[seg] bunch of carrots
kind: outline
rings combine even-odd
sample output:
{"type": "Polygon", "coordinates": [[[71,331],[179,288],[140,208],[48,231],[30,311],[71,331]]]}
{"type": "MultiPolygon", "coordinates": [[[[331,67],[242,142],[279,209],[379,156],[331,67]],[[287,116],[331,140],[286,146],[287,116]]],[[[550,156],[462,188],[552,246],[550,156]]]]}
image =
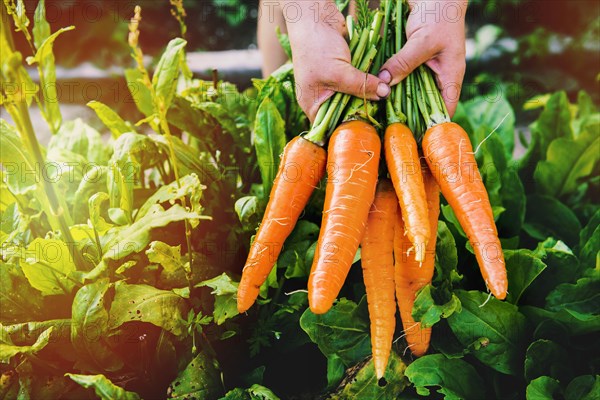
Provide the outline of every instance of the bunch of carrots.
{"type": "MultiPolygon", "coordinates": [[[[372,351],[377,378],[383,377],[388,362],[394,334],[397,302],[408,346],[416,357],[423,355],[428,349],[431,331],[412,319],[412,310],[417,292],[431,281],[433,275],[440,200],[440,191],[454,211],[473,248],[484,279],[492,294],[499,299],[504,299],[507,292],[506,269],[488,195],[480,177],[469,137],[459,125],[451,122],[431,71],[423,65],[395,87],[383,107],[339,92],[322,105],[309,132],[290,141],[285,147],[263,219],[253,242],[240,282],[237,300],[240,313],[247,311],[253,304],[314,189],[326,174],[326,165],[333,165],[328,174],[321,229],[308,283],[308,297],[310,310],[317,314],[325,313],[331,308],[345,281],[359,246],[371,324],[372,351]],[[284,179],[286,164],[302,167],[300,180],[289,181],[284,179]],[[383,129],[375,118],[379,111],[386,123],[382,138],[377,131],[383,129]],[[382,143],[384,159],[380,166],[382,143]]],[[[355,25],[349,18],[350,47],[353,65],[365,72],[376,72],[385,59],[400,49],[405,41],[404,26],[408,10],[405,0],[386,0],[377,11],[370,11],[365,1],[359,3],[358,21],[355,25]]]]}

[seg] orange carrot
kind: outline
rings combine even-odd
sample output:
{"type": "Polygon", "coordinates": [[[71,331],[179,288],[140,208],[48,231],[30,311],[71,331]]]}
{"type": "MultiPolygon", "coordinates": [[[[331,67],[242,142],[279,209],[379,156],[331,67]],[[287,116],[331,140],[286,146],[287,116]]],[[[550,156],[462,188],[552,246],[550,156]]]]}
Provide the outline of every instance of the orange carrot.
{"type": "Polygon", "coordinates": [[[458,124],[446,122],[434,126],[428,129],[424,136],[422,144],[423,150],[426,160],[438,183],[444,196],[453,210],[460,224],[464,230],[474,250],[481,272],[486,284],[496,298],[505,299],[507,292],[507,277],[503,255],[488,195],[479,172],[468,135],[458,124]]]}
{"type": "Polygon", "coordinates": [[[250,308],[258,296],[260,287],[266,279],[278,257],[284,242],[292,231],[301,213],[304,209],[314,189],[325,174],[326,153],[323,148],[299,136],[288,143],[285,147],[266,210],[244,267],[241,281],[238,288],[237,301],[238,312],[242,313],[250,308]]]}
{"type": "Polygon", "coordinates": [[[430,238],[430,233],[424,188],[417,145],[411,130],[404,123],[391,123],[386,130],[384,140],[385,157],[389,171],[399,202],[403,220],[408,238],[413,245],[413,249],[416,253],[415,257],[418,262],[424,262],[426,246],[430,238]]]}
{"type": "Polygon", "coordinates": [[[333,132],[328,148],[328,178],[321,229],[308,283],[308,296],[310,309],[316,314],[322,314],[329,310],[342,287],[356,253],[365,229],[370,207],[373,201],[376,187],[381,146],[380,138],[372,126],[364,122],[355,120],[343,123],[333,132]]]}
{"type": "Polygon", "coordinates": [[[368,217],[367,226],[361,242],[361,261],[367,297],[371,328],[371,340],[373,357],[377,379],[383,377],[388,361],[391,349],[395,327],[395,315],[396,311],[394,281],[394,259],[393,255],[394,231],[398,202],[391,182],[386,179],[379,182],[373,203],[368,217]]]}
{"type": "Polygon", "coordinates": [[[396,296],[406,339],[410,349],[415,356],[422,356],[427,352],[431,335],[431,328],[422,328],[420,323],[415,321],[412,316],[412,311],[416,293],[423,287],[431,282],[434,270],[437,225],[439,214],[439,188],[427,166],[423,166],[422,173],[426,196],[429,219],[428,224],[431,234],[431,238],[426,246],[427,257],[422,264],[416,260],[412,253],[406,254],[412,244],[403,233],[404,225],[401,213],[398,214],[394,244],[396,296]]]}

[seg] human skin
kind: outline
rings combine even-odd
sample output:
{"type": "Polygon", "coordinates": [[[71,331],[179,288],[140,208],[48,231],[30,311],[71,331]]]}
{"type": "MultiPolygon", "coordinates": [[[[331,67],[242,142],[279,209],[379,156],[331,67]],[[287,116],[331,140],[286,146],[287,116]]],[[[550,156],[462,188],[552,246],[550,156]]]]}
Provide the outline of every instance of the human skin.
{"type": "Polygon", "coordinates": [[[349,48],[344,37],[347,33],[344,16],[336,9],[334,0],[284,0],[282,9],[288,30],[294,65],[298,102],[311,121],[315,118],[320,105],[337,91],[373,100],[379,100],[389,96],[389,87],[397,84],[423,62],[433,70],[450,115],[454,114],[459,98],[466,66],[465,57],[465,17],[467,0],[409,0],[410,12],[406,26],[407,42],[401,50],[384,63],[377,76],[363,73],[351,66],[349,48]]]}
{"type": "Polygon", "coordinates": [[[376,76],[362,72],[352,66],[350,62],[351,58],[349,48],[345,38],[347,29],[344,16],[337,10],[334,0],[284,0],[283,12],[287,25],[291,47],[297,91],[297,97],[299,104],[312,122],[320,106],[324,101],[336,92],[341,92],[375,101],[387,97],[390,92],[389,86],[376,76]]]}
{"type": "Polygon", "coordinates": [[[437,82],[450,115],[454,115],[458,102],[466,67],[465,48],[465,17],[467,6],[467,0],[409,0],[410,12],[406,27],[407,41],[401,50],[384,63],[378,75],[381,79],[392,86],[400,82],[417,67],[424,63],[432,69],[436,76],[437,82]]]}

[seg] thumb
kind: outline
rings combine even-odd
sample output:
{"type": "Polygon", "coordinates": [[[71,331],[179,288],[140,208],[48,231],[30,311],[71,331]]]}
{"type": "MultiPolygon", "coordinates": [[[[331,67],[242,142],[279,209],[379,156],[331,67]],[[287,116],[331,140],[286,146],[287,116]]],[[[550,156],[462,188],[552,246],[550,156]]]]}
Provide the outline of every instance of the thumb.
{"type": "Polygon", "coordinates": [[[378,77],[391,86],[396,85],[410,74],[416,68],[430,59],[435,55],[435,51],[427,41],[415,36],[409,39],[400,51],[386,61],[380,69],[378,77]]]}
{"type": "Polygon", "coordinates": [[[387,84],[377,77],[357,69],[347,62],[336,71],[337,91],[352,95],[357,97],[375,101],[379,100],[388,96],[391,90],[387,84]]]}

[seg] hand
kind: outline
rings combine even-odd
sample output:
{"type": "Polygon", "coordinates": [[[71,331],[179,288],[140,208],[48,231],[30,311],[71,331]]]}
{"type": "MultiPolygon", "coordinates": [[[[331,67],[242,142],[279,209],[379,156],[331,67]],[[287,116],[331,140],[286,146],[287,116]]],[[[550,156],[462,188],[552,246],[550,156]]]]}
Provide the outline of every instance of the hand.
{"type": "Polygon", "coordinates": [[[406,28],[407,42],[401,50],[384,63],[378,75],[381,79],[392,86],[400,82],[417,67],[424,63],[430,67],[436,75],[437,81],[450,116],[454,115],[458,102],[466,66],[465,55],[465,16],[467,5],[467,0],[409,0],[409,5],[411,9],[406,28]]]}
{"type": "Polygon", "coordinates": [[[337,9],[333,0],[325,0],[305,1],[290,1],[294,6],[284,7],[284,18],[286,18],[288,32],[291,45],[297,91],[297,98],[300,106],[312,122],[316,115],[320,105],[336,92],[341,92],[375,101],[388,96],[390,92],[389,86],[376,76],[362,72],[351,65],[351,57],[348,45],[344,37],[347,30],[344,17],[337,9]]]}

